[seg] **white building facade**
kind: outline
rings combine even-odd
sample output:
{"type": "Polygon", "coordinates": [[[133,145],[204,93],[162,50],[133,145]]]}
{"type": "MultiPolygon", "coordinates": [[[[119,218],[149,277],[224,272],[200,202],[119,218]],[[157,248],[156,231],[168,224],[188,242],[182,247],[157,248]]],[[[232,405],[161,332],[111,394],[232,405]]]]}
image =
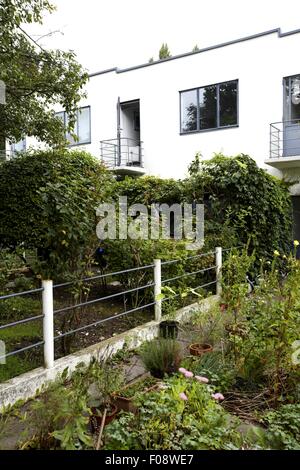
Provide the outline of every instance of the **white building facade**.
{"type": "Polygon", "coordinates": [[[87,89],[87,97],[81,104],[85,116],[83,126],[83,139],[77,143],[96,156],[102,157],[112,166],[122,172],[143,173],[165,177],[183,178],[188,166],[198,151],[206,159],[219,152],[229,156],[245,153],[253,157],[261,167],[265,167],[279,176],[285,171],[296,176],[300,167],[300,66],[297,60],[300,48],[300,31],[281,33],[279,29],[157,62],[124,69],[115,69],[91,74],[87,89]]]}
{"type": "MultiPolygon", "coordinates": [[[[105,161],[112,170],[120,174],[142,175],[146,174],[164,177],[182,178],[186,176],[188,166],[199,151],[205,160],[220,152],[231,157],[240,153],[249,154],[259,165],[277,176],[290,178],[297,182],[300,176],[300,64],[298,59],[300,48],[300,30],[283,33],[279,28],[269,31],[163,60],[123,69],[115,68],[91,74],[86,90],[87,98],[82,101],[76,131],[79,140],[71,143],[88,151],[105,161]]],[[[300,211],[300,184],[295,184],[292,189],[295,212],[300,211]]],[[[60,111],[59,116],[66,121],[66,114],[60,111]]]]}

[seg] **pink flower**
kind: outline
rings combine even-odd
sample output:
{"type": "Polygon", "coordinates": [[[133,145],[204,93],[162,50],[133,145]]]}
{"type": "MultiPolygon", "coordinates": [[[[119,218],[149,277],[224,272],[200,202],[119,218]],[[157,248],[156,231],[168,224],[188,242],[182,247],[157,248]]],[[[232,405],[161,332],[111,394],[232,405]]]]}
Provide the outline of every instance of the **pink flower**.
{"type": "Polygon", "coordinates": [[[220,393],[216,393],[211,395],[212,397],[213,398],[218,401],[220,400],[224,400],[224,396],[220,393]]]}
{"type": "Polygon", "coordinates": [[[187,401],[188,399],[187,395],[183,392],[182,391],[179,395],[180,399],[184,400],[182,401],[187,401]]]}
{"type": "Polygon", "coordinates": [[[202,383],[209,383],[209,379],[205,378],[207,377],[199,376],[195,376],[195,379],[202,383]]]}
{"type": "Polygon", "coordinates": [[[182,367],[177,370],[183,374],[185,374],[186,371],[188,371],[184,368],[182,367]]]}
{"type": "Polygon", "coordinates": [[[195,375],[191,372],[186,370],[184,373],[183,373],[186,378],[190,378],[194,376],[195,375]]]}

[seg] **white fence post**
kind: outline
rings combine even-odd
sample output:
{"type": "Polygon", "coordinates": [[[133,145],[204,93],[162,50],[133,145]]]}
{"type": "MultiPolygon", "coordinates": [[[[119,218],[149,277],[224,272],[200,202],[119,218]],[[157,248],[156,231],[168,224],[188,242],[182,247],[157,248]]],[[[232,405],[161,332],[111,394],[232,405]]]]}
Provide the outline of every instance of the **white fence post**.
{"type": "Polygon", "coordinates": [[[156,322],[161,320],[162,309],[161,307],[162,303],[161,299],[156,298],[161,295],[161,260],[159,259],[155,259],[154,262],[154,288],[155,308],[155,318],[156,322]]]}
{"type": "Polygon", "coordinates": [[[222,247],[216,247],[216,251],[215,249],[216,255],[216,293],[217,295],[221,295],[222,293],[222,287],[221,283],[222,277],[222,247]]]}
{"type": "Polygon", "coordinates": [[[53,309],[53,280],[43,280],[42,283],[43,290],[42,294],[43,316],[44,314],[43,323],[43,328],[44,350],[44,368],[52,368],[54,364],[54,332],[53,309]]]}

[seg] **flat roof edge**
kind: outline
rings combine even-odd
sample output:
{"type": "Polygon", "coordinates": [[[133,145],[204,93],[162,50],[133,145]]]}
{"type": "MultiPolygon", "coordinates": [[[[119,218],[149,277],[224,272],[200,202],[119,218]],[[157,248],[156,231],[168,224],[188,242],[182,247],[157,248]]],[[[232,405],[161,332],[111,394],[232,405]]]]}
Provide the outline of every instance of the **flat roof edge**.
{"type": "Polygon", "coordinates": [[[141,68],[150,67],[159,64],[182,58],[187,57],[205,52],[224,47],[232,45],[254,39],[264,36],[272,34],[277,33],[278,37],[280,38],[300,33],[300,28],[286,32],[281,32],[281,28],[276,28],[270,30],[239,38],[203,48],[198,51],[179,54],[168,58],[140,64],[135,66],[128,67],[121,69],[117,67],[112,68],[108,69],[102,71],[89,74],[89,77],[100,75],[112,72],[119,73],[124,73],[130,71],[136,70],[141,68]]]}

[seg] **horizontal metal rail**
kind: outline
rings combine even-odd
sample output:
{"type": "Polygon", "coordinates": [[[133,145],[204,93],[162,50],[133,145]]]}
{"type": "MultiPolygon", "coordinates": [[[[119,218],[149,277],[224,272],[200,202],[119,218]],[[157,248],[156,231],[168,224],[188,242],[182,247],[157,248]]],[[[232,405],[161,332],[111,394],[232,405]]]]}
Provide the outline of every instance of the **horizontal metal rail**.
{"type": "Polygon", "coordinates": [[[162,284],[165,283],[169,282],[185,277],[197,274],[206,272],[211,270],[215,270],[216,268],[216,266],[212,266],[212,267],[202,269],[202,270],[195,271],[190,273],[186,273],[182,275],[181,275],[171,278],[163,280],[162,279],[162,284]]]}
{"type": "MultiPolygon", "coordinates": [[[[152,265],[147,265],[143,266],[115,272],[98,275],[81,279],[80,281],[90,281],[98,279],[112,276],[117,275],[124,274],[128,272],[132,272],[145,269],[153,268],[155,264],[150,264],[152,265]]],[[[53,288],[57,288],[69,286],[79,281],[73,280],[75,281],[71,281],[64,283],[54,285],[53,288]]]]}
{"type": "Polygon", "coordinates": [[[96,303],[101,301],[106,300],[130,293],[134,292],[154,286],[154,283],[149,283],[149,284],[142,286],[130,289],[129,290],[120,292],[106,296],[100,298],[70,306],[62,308],[63,309],[56,310],[52,313],[56,314],[61,313],[77,308],[96,303]]]}
{"type": "Polygon", "coordinates": [[[42,292],[43,290],[43,288],[39,288],[31,290],[30,290],[17,293],[8,294],[1,296],[0,295],[0,300],[2,300],[14,297],[25,295],[38,292],[42,292]]]}
{"type": "MultiPolygon", "coordinates": [[[[206,287],[210,285],[218,283],[217,282],[217,280],[215,280],[201,285],[197,287],[193,288],[193,290],[198,290],[198,289],[206,287]]],[[[181,293],[176,293],[178,294],[174,294],[174,295],[167,298],[162,298],[162,302],[164,301],[171,300],[179,296],[181,296],[181,293]]]]}
{"type": "Polygon", "coordinates": [[[23,324],[40,319],[44,317],[44,315],[38,315],[36,316],[27,318],[13,322],[3,325],[0,326],[0,331],[10,327],[16,326],[20,324],[23,324]]]}
{"type": "Polygon", "coordinates": [[[96,326],[107,321],[115,319],[133,312],[147,308],[151,306],[155,305],[155,302],[151,302],[151,303],[123,312],[119,314],[114,315],[114,316],[103,319],[98,321],[91,324],[89,324],[67,332],[60,335],[54,337],[54,341],[65,336],[76,333],[77,332],[82,331],[93,326],[96,326]]]}
{"type": "Polygon", "coordinates": [[[11,352],[9,352],[4,355],[0,356],[0,360],[4,359],[6,358],[17,354],[34,348],[40,346],[44,345],[44,341],[41,341],[32,345],[27,346],[11,352]]]}
{"type": "Polygon", "coordinates": [[[215,255],[215,251],[210,251],[212,252],[203,253],[197,254],[199,255],[195,255],[188,257],[179,259],[164,261],[161,262],[162,267],[164,265],[175,264],[173,263],[183,262],[191,259],[203,257],[211,255],[215,255]]]}

